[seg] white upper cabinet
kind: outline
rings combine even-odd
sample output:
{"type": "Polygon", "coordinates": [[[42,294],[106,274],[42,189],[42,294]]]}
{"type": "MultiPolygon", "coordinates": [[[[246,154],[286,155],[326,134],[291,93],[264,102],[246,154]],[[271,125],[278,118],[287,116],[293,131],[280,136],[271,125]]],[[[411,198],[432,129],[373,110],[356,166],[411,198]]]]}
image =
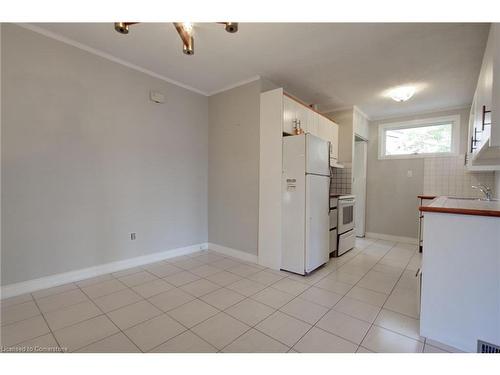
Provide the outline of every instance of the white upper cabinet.
{"type": "Polygon", "coordinates": [[[326,118],[320,115],[318,115],[319,119],[318,120],[318,137],[322,138],[326,140],[330,140],[331,136],[329,122],[326,118]]]}
{"type": "Polygon", "coordinates": [[[492,60],[493,60],[493,79],[492,83],[491,106],[492,104],[491,113],[491,121],[492,125],[491,130],[491,146],[500,147],[500,24],[494,22],[491,26],[490,38],[492,38],[492,42],[495,47],[494,48],[492,60]]]}
{"type": "Polygon", "coordinates": [[[331,156],[336,162],[338,159],[339,139],[339,127],[337,123],[332,122],[332,137],[331,141],[332,145],[332,152],[331,156]]]}
{"type": "Polygon", "coordinates": [[[288,97],[289,96],[284,96],[283,101],[283,133],[291,135],[296,134],[296,127],[300,127],[304,132],[310,132],[308,124],[309,123],[308,119],[309,113],[311,110],[307,107],[288,97]]]}
{"type": "Polygon", "coordinates": [[[307,113],[307,132],[315,136],[319,136],[319,119],[320,115],[314,111],[312,110],[308,110],[307,113]]]}
{"type": "Polygon", "coordinates": [[[468,168],[472,170],[476,169],[481,170],[496,170],[500,169],[500,70],[500,28],[498,24],[492,24],[483,60],[471,109],[469,123],[468,153],[467,164],[468,168]]]}
{"type": "Polygon", "coordinates": [[[299,127],[305,132],[311,132],[309,126],[308,122],[309,112],[313,111],[309,108],[299,103],[295,102],[296,108],[296,120],[299,127]]]}
{"type": "Polygon", "coordinates": [[[285,95],[283,97],[283,133],[289,135],[294,135],[296,127],[299,126],[304,131],[328,141],[331,143],[331,151],[330,158],[337,162],[338,156],[338,143],[339,137],[337,124],[305,105],[285,95]]]}
{"type": "Polygon", "coordinates": [[[330,157],[336,161],[338,160],[338,139],[339,141],[338,132],[338,125],[324,116],[319,115],[318,130],[318,135],[319,137],[329,141],[331,144],[331,152],[330,157]]]}
{"type": "Polygon", "coordinates": [[[297,117],[296,106],[296,102],[285,95],[283,98],[283,133],[290,134],[294,134],[294,130],[297,117]]]}
{"type": "Polygon", "coordinates": [[[354,133],[360,136],[365,139],[369,139],[369,127],[368,120],[364,114],[355,106],[354,105],[353,112],[353,127],[354,133]]]}

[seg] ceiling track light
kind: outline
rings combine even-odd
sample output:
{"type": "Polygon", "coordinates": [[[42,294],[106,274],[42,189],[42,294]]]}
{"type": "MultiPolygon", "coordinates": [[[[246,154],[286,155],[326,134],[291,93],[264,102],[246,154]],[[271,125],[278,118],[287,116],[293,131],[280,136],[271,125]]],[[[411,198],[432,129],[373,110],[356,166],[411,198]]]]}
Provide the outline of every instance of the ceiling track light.
{"type": "Polygon", "coordinates": [[[236,33],[238,30],[238,23],[232,22],[219,22],[217,23],[225,25],[225,30],[229,33],[236,33]]]}
{"type": "MultiPolygon", "coordinates": [[[[183,53],[187,55],[194,55],[194,46],[193,27],[192,23],[188,22],[174,22],[173,24],[182,41],[183,45],[183,53]]],[[[119,33],[125,35],[129,33],[129,26],[139,23],[137,22],[115,22],[114,25],[114,29],[119,33]]],[[[236,33],[238,30],[238,23],[232,22],[219,22],[217,23],[225,25],[225,30],[229,33],[236,33]]]]}
{"type": "Polygon", "coordinates": [[[186,25],[183,23],[175,22],[174,25],[183,43],[183,53],[187,55],[193,55],[194,53],[194,39],[192,33],[192,26],[190,27],[186,25]]]}
{"type": "Polygon", "coordinates": [[[117,22],[113,24],[116,31],[122,34],[128,34],[129,32],[129,26],[132,25],[136,24],[136,22],[117,22]]]}

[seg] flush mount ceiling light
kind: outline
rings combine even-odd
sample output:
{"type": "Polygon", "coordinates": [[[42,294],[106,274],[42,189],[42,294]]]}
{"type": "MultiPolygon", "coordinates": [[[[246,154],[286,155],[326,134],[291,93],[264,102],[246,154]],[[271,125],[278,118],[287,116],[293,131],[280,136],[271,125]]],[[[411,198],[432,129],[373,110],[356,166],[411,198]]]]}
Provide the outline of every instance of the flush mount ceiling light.
{"type": "Polygon", "coordinates": [[[416,90],[417,89],[413,86],[399,86],[388,91],[388,96],[390,96],[394,101],[399,102],[403,102],[409,100],[414,94],[416,90]]]}
{"type": "MultiPolygon", "coordinates": [[[[193,24],[190,22],[174,22],[173,24],[181,39],[183,43],[183,53],[187,55],[194,55],[194,47],[193,24]]],[[[139,23],[137,22],[118,22],[113,25],[116,31],[122,34],[128,34],[130,26],[139,23]]],[[[238,30],[238,23],[232,22],[219,22],[217,23],[225,25],[225,30],[229,33],[236,33],[238,30]]]]}

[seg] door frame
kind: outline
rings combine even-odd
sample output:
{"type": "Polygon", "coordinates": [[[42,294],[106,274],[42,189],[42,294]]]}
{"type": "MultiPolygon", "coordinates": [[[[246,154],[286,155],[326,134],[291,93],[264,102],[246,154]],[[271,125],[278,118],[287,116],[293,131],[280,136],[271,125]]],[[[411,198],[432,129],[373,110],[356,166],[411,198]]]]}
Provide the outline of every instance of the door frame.
{"type": "Polygon", "coordinates": [[[366,194],[367,188],[366,184],[367,174],[367,164],[368,144],[368,140],[356,134],[355,135],[353,157],[354,157],[352,167],[352,192],[356,196],[355,215],[354,213],[355,221],[355,233],[356,237],[364,237],[366,230],[366,194]],[[360,186],[359,178],[356,178],[357,175],[355,171],[356,165],[359,168],[358,160],[359,156],[357,156],[358,152],[358,147],[363,146],[363,158],[361,166],[363,167],[364,173],[364,184],[360,186]]]}

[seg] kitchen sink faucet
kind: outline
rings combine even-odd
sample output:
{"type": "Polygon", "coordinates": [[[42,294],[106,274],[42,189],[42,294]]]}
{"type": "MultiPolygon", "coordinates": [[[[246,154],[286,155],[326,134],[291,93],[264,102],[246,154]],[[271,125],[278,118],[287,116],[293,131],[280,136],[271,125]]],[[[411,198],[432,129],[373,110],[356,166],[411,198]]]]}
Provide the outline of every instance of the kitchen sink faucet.
{"type": "Polygon", "coordinates": [[[481,184],[481,185],[476,186],[472,186],[472,188],[480,190],[485,196],[485,200],[490,201],[492,200],[492,195],[491,188],[481,184]]]}

